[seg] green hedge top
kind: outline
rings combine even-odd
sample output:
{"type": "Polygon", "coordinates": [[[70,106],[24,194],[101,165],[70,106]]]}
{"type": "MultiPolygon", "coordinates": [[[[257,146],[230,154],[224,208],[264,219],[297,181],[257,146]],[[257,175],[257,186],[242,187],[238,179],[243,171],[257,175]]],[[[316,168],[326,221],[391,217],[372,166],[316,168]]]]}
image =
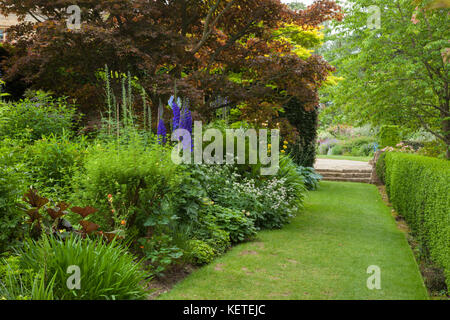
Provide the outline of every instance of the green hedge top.
{"type": "Polygon", "coordinates": [[[447,287],[450,288],[450,161],[432,158],[411,154],[388,152],[385,157],[385,179],[387,192],[394,207],[407,221],[413,233],[425,250],[425,254],[444,269],[447,277],[447,287]]]}

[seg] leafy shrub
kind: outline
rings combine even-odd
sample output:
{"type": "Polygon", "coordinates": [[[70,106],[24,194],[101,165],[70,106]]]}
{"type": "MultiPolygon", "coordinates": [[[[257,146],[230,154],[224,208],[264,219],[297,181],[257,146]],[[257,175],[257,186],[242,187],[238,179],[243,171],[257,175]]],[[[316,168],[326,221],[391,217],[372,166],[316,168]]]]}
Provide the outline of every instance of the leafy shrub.
{"type": "Polygon", "coordinates": [[[400,142],[401,141],[400,130],[399,126],[395,125],[382,125],[379,132],[380,147],[394,146],[400,142]]]}
{"type": "Polygon", "coordinates": [[[335,139],[326,139],[322,141],[321,142],[318,148],[318,153],[321,155],[327,155],[330,150],[339,143],[339,141],[335,139]]]}
{"type": "Polygon", "coordinates": [[[230,240],[234,243],[238,243],[244,241],[249,240],[256,235],[256,230],[253,222],[246,214],[246,210],[238,211],[229,208],[225,208],[218,205],[213,205],[208,207],[206,215],[202,218],[202,222],[209,224],[213,224],[218,225],[220,229],[225,231],[229,236],[230,240]]]}
{"type": "Polygon", "coordinates": [[[63,129],[63,134],[60,136],[51,135],[38,140],[31,146],[27,149],[26,162],[30,172],[31,184],[38,188],[43,195],[51,195],[57,198],[63,198],[72,193],[71,185],[74,174],[82,167],[87,145],[85,139],[82,138],[78,141],[71,141],[66,133],[63,129]]]}
{"type": "Polygon", "coordinates": [[[395,209],[405,218],[419,242],[425,250],[425,255],[445,270],[447,287],[450,288],[450,212],[450,166],[448,161],[425,157],[412,154],[388,152],[385,157],[385,172],[386,190],[395,209]]]}
{"type": "Polygon", "coordinates": [[[216,254],[215,250],[209,245],[204,241],[200,240],[191,240],[189,241],[190,251],[190,256],[191,262],[200,265],[211,263],[214,258],[216,254]]]}
{"type": "Polygon", "coordinates": [[[342,148],[343,154],[349,154],[353,156],[368,156],[373,154],[374,152],[374,147],[375,139],[371,137],[358,137],[346,141],[342,144],[342,148]]]}
{"type": "Polygon", "coordinates": [[[182,170],[181,181],[179,184],[178,188],[174,189],[171,194],[171,203],[179,219],[179,223],[182,224],[188,225],[192,223],[198,223],[199,219],[199,212],[201,212],[204,205],[204,200],[209,196],[199,179],[203,180],[203,172],[196,164],[191,166],[179,166],[182,170]]]}
{"type": "MultiPolygon", "coordinates": [[[[208,244],[212,248],[213,248],[216,254],[219,255],[225,253],[227,249],[231,247],[231,242],[229,233],[222,229],[211,219],[205,218],[202,222],[204,223],[198,225],[196,229],[194,230],[190,236],[195,240],[201,240],[208,244]]],[[[189,253],[191,248],[188,246],[186,251],[189,253]]]]}
{"type": "Polygon", "coordinates": [[[24,222],[23,216],[17,206],[18,201],[23,193],[26,179],[25,174],[25,169],[23,165],[17,162],[17,153],[21,151],[15,147],[10,145],[7,141],[3,141],[0,145],[0,253],[10,248],[15,245],[22,234],[22,222],[24,222]]]}
{"type": "Polygon", "coordinates": [[[295,163],[290,156],[280,155],[279,164],[279,169],[275,177],[279,179],[284,179],[285,187],[289,190],[287,195],[292,201],[296,202],[300,207],[303,200],[305,189],[303,178],[297,171],[298,166],[295,163]]]}
{"type": "Polygon", "coordinates": [[[297,168],[297,172],[304,178],[304,182],[305,186],[308,190],[316,190],[318,186],[319,181],[323,178],[322,175],[318,174],[313,167],[304,167],[298,166],[297,168]]]}
{"type": "Polygon", "coordinates": [[[163,272],[171,265],[182,257],[183,253],[181,249],[176,246],[172,243],[172,238],[168,235],[157,235],[150,238],[142,238],[138,240],[139,243],[144,254],[144,259],[149,262],[150,266],[150,270],[151,274],[159,276],[163,275],[163,272]]]}
{"type": "Polygon", "coordinates": [[[80,198],[99,209],[103,217],[94,221],[102,226],[104,230],[114,229],[120,221],[125,221],[128,228],[136,229],[138,236],[145,236],[149,228],[153,229],[160,225],[168,225],[174,217],[170,201],[171,192],[179,186],[180,176],[176,165],[171,161],[169,149],[156,143],[146,144],[139,138],[135,136],[135,140],[123,145],[118,146],[114,143],[102,145],[91,151],[85,162],[84,170],[76,178],[76,192],[75,197],[80,198]]]}
{"type": "Polygon", "coordinates": [[[73,122],[75,114],[75,109],[72,105],[68,104],[65,98],[53,98],[47,93],[37,91],[33,97],[22,100],[18,102],[0,102],[0,137],[20,138],[25,137],[34,140],[38,140],[44,135],[48,135],[52,133],[60,136],[64,130],[69,131],[73,126],[73,122]]]}
{"type": "Polygon", "coordinates": [[[250,214],[250,218],[255,222],[255,226],[260,229],[266,229],[281,228],[301,208],[305,189],[303,182],[303,178],[297,171],[297,167],[289,157],[280,156],[280,167],[276,176],[267,177],[258,179],[246,178],[242,176],[231,166],[202,166],[197,169],[197,177],[208,194],[208,198],[212,200],[215,204],[238,211],[244,210],[250,214]]]}
{"type": "Polygon", "coordinates": [[[331,155],[342,155],[343,151],[343,147],[341,145],[338,145],[334,146],[331,150],[331,155]]]}
{"type": "Polygon", "coordinates": [[[445,145],[441,140],[436,139],[431,141],[423,142],[423,147],[418,150],[418,152],[420,155],[437,158],[441,158],[444,159],[445,157],[446,146],[445,145]]]}
{"type": "Polygon", "coordinates": [[[93,240],[72,236],[63,241],[58,240],[54,237],[44,237],[39,241],[28,241],[21,253],[21,265],[25,270],[30,269],[35,271],[46,270],[47,280],[50,275],[55,277],[53,291],[55,299],[68,300],[131,299],[143,299],[146,295],[143,285],[145,274],[141,269],[140,264],[134,262],[134,257],[123,247],[114,241],[107,245],[101,238],[93,240]],[[81,288],[71,290],[67,289],[67,280],[70,275],[67,272],[69,266],[79,266],[81,273],[81,288]]]}

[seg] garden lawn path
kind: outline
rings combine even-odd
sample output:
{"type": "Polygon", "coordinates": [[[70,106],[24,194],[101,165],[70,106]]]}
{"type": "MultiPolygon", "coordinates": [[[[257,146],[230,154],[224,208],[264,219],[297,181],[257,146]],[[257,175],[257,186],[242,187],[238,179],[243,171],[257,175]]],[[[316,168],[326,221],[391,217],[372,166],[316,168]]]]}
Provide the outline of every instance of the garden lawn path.
{"type": "Polygon", "coordinates": [[[390,211],[381,198],[376,187],[368,184],[323,181],[318,191],[310,192],[306,198],[305,209],[291,223],[280,230],[264,231],[259,233],[257,240],[236,246],[227,253],[210,264],[199,269],[178,284],[170,291],[160,296],[159,299],[427,299],[427,293],[412,252],[402,232],[398,229],[390,211]],[[372,265],[379,266],[381,271],[381,289],[369,290],[366,284],[368,279],[367,268],[372,265]]]}

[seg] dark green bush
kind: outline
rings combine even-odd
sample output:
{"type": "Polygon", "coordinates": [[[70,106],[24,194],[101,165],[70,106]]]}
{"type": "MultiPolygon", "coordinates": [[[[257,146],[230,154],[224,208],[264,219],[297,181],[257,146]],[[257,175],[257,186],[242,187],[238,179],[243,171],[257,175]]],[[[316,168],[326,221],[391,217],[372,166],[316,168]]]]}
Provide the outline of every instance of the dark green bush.
{"type": "Polygon", "coordinates": [[[450,289],[450,164],[449,160],[442,160],[410,154],[388,152],[385,157],[385,172],[386,190],[395,209],[405,218],[413,233],[425,250],[425,255],[445,270],[447,286],[450,289]]]}
{"type": "Polygon", "coordinates": [[[292,98],[284,107],[285,112],[285,116],[289,121],[291,125],[298,129],[299,135],[298,140],[292,145],[290,145],[288,150],[295,163],[298,165],[306,167],[313,167],[315,162],[316,152],[316,146],[318,122],[318,111],[316,108],[307,111],[301,102],[296,98],[292,98]]]}
{"type": "MultiPolygon", "coordinates": [[[[226,231],[221,229],[221,227],[215,223],[215,221],[212,216],[208,215],[201,219],[200,223],[196,225],[193,231],[190,235],[191,238],[197,240],[202,240],[214,249],[215,253],[218,255],[223,254],[231,245],[230,234],[226,231]]],[[[190,249],[188,246],[187,250],[189,253],[190,249]]]]}
{"type": "Polygon", "coordinates": [[[401,140],[400,130],[399,126],[395,125],[384,125],[380,127],[379,135],[380,147],[383,148],[388,146],[395,147],[401,140]]]}
{"type": "Polygon", "coordinates": [[[202,220],[210,224],[215,224],[219,226],[219,228],[227,232],[231,240],[231,242],[236,243],[252,239],[256,234],[256,229],[253,222],[246,214],[245,210],[242,210],[242,212],[227,208],[222,207],[218,205],[212,205],[207,208],[205,217],[202,218],[202,220]]]}
{"type": "Polygon", "coordinates": [[[387,153],[381,153],[379,157],[376,164],[376,171],[377,175],[382,183],[384,184],[386,183],[385,178],[385,170],[386,172],[385,163],[385,158],[387,153]]]}
{"type": "Polygon", "coordinates": [[[189,241],[190,251],[190,259],[192,263],[200,265],[211,263],[214,258],[216,254],[215,250],[208,244],[204,241],[200,240],[191,240],[189,241]]]}
{"type": "Polygon", "coordinates": [[[52,98],[49,94],[37,91],[34,97],[24,99],[18,102],[0,102],[0,137],[21,138],[25,138],[33,140],[38,140],[44,135],[54,134],[61,135],[64,130],[70,131],[73,126],[75,114],[75,109],[72,105],[68,104],[65,98],[52,98]]]}

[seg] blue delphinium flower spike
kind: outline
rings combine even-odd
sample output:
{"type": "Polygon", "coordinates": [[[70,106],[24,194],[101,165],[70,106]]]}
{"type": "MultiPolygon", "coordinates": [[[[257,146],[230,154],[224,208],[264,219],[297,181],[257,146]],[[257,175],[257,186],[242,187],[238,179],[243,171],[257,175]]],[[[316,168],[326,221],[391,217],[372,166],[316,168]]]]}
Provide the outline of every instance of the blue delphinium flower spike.
{"type": "Polygon", "coordinates": [[[157,132],[158,142],[160,144],[165,144],[166,142],[167,136],[167,132],[164,123],[163,119],[160,119],[159,123],[158,124],[157,132]]]}

